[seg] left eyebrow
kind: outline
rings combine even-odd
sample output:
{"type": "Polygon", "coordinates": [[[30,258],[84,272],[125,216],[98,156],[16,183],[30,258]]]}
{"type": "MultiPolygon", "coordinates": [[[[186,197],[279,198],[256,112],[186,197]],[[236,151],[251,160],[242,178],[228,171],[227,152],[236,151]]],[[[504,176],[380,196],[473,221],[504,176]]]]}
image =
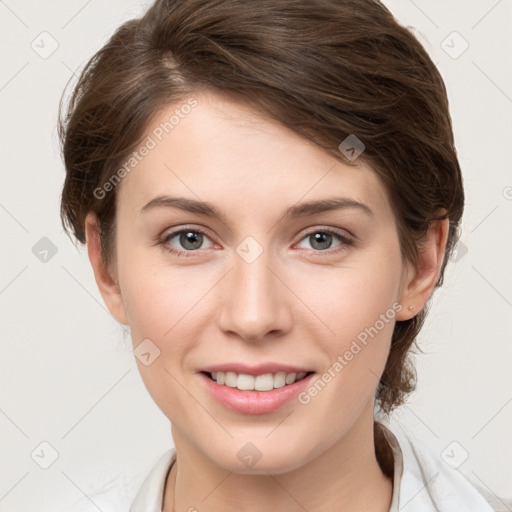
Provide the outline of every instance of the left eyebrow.
{"type": "Polygon", "coordinates": [[[359,209],[368,215],[373,216],[372,210],[365,204],[349,198],[343,197],[334,197],[336,198],[331,198],[297,204],[289,208],[284,214],[284,218],[289,219],[310,216],[320,213],[342,209],[359,209]]]}
{"type": "MultiPolygon", "coordinates": [[[[360,210],[368,215],[373,216],[372,210],[366,205],[350,198],[342,197],[335,197],[301,203],[289,207],[284,213],[282,217],[288,220],[298,218],[310,216],[324,212],[342,209],[356,209],[360,210]]],[[[188,198],[164,196],[157,196],[149,202],[141,209],[141,213],[160,207],[180,209],[187,212],[200,214],[219,219],[227,226],[227,219],[224,213],[216,207],[210,203],[188,198]]]]}

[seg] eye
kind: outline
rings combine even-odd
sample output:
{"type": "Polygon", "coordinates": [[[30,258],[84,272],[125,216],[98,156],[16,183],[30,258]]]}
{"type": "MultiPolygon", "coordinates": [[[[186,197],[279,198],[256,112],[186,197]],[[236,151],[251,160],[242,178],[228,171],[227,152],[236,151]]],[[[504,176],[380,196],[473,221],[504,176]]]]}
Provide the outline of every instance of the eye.
{"type": "Polygon", "coordinates": [[[167,250],[180,256],[191,256],[194,254],[186,254],[197,252],[200,250],[210,248],[214,244],[204,247],[203,243],[209,239],[204,231],[196,228],[184,228],[168,233],[166,233],[160,241],[160,242],[167,250]]]}
{"type": "Polygon", "coordinates": [[[310,244],[311,248],[316,251],[325,252],[333,247],[333,242],[339,241],[335,247],[334,253],[344,249],[347,246],[353,244],[352,240],[345,235],[339,232],[330,230],[320,230],[318,229],[310,232],[301,240],[301,243],[305,241],[310,244]]]}
{"type": "MultiPolygon", "coordinates": [[[[205,231],[197,228],[182,228],[163,235],[159,242],[166,250],[180,257],[188,257],[196,255],[203,250],[214,247],[213,244],[205,231]],[[205,245],[209,240],[210,244],[205,245]]],[[[308,233],[304,236],[299,244],[306,242],[310,244],[310,248],[318,252],[324,252],[330,254],[339,252],[347,248],[347,246],[352,245],[353,241],[348,237],[340,232],[332,230],[317,229],[308,233]],[[333,251],[328,250],[334,247],[333,251]],[[338,244],[333,246],[336,242],[338,244]]],[[[309,247],[300,247],[307,249],[309,247]]]]}

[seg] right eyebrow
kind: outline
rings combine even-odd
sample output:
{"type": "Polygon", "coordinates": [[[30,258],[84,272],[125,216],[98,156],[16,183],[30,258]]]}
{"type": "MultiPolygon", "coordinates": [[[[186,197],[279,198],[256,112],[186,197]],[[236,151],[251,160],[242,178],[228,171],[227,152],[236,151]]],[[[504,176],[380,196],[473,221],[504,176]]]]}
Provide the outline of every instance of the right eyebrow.
{"type": "Polygon", "coordinates": [[[308,216],[328,211],[353,208],[358,209],[371,216],[373,216],[373,211],[365,204],[350,198],[342,197],[335,197],[301,203],[294,205],[287,210],[284,215],[285,218],[290,219],[308,216]]]}

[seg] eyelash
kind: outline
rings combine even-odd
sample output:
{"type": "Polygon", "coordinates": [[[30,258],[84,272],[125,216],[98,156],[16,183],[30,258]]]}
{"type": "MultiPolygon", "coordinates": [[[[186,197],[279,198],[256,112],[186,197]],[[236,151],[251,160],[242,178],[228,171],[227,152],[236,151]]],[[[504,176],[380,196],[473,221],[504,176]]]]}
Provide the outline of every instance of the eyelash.
{"type": "MultiPolygon", "coordinates": [[[[209,238],[207,233],[203,230],[199,228],[187,228],[185,227],[165,234],[163,237],[158,239],[158,244],[162,245],[165,250],[179,257],[193,257],[204,250],[177,250],[168,246],[168,241],[177,235],[184,232],[191,232],[201,234],[209,238]]],[[[313,254],[323,256],[325,255],[330,256],[337,254],[347,249],[347,246],[353,245],[354,241],[342,233],[332,229],[316,229],[304,234],[304,235],[299,242],[316,233],[328,234],[336,236],[342,244],[337,248],[333,250],[313,250],[313,254]]]]}

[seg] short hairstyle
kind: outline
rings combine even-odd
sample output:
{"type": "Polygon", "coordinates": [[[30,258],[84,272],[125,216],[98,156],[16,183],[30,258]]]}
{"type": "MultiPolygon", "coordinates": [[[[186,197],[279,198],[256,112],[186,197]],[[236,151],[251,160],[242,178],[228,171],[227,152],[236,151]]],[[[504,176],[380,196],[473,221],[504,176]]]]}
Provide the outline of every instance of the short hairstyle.
{"type": "MultiPolygon", "coordinates": [[[[116,189],[100,198],[94,191],[108,182],[140,142],[151,120],[164,108],[206,89],[241,101],[306,138],[349,166],[365,161],[381,178],[394,211],[403,259],[415,264],[422,240],[432,222],[449,218],[449,235],[444,259],[436,286],[441,286],[445,267],[457,239],[464,202],[462,179],[455,148],[446,91],[441,75],[418,40],[377,0],[156,0],[142,17],[125,22],[86,64],[68,100],[65,112],[61,98],[58,129],[66,172],[61,201],[61,219],[66,232],[85,244],[85,218],[88,212],[96,213],[101,228],[103,258],[109,266],[115,258],[116,189]],[[338,146],[351,134],[364,144],[364,152],[353,162],[338,146]]],[[[408,355],[426,316],[426,307],[410,320],[396,322],[387,362],[376,392],[377,405],[387,414],[415,389],[416,373],[408,355]]]]}

